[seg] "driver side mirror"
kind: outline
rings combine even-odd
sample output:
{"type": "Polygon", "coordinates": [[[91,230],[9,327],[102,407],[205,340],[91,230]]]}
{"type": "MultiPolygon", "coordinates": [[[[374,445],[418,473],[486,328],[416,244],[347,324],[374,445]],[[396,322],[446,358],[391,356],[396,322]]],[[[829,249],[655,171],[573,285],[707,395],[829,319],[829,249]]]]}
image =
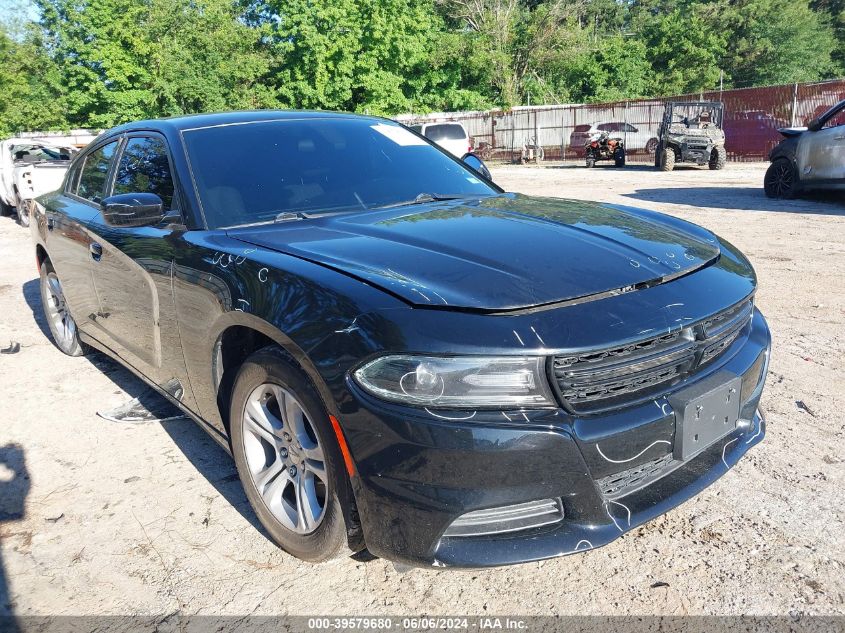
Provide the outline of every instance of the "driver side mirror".
{"type": "Polygon", "coordinates": [[[464,164],[486,180],[492,183],[493,181],[491,173],[483,161],[479,157],[472,153],[467,153],[461,159],[464,164]]]}
{"type": "Polygon", "coordinates": [[[158,195],[150,193],[128,193],[110,196],[102,201],[100,205],[104,220],[107,225],[115,227],[139,227],[160,223],[164,216],[163,202],[158,195]]]}

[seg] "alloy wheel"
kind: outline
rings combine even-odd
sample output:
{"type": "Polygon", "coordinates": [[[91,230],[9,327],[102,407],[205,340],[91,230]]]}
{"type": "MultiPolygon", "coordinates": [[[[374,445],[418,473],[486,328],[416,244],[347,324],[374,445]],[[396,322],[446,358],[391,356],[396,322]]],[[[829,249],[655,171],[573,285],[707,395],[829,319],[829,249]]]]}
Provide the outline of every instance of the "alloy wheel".
{"type": "Polygon", "coordinates": [[[770,191],[777,197],[783,197],[791,194],[794,184],[794,177],[792,168],[786,161],[780,160],[772,165],[766,175],[766,188],[770,191]]]}
{"type": "Polygon", "coordinates": [[[301,404],[293,394],[279,385],[265,382],[253,390],[247,400],[242,418],[245,457],[253,485],[272,514],[284,527],[298,534],[309,534],[315,531],[325,516],[328,497],[328,482],[324,452],[316,433],[301,404]]]}
{"type": "Polygon", "coordinates": [[[51,271],[44,277],[45,291],[42,295],[46,297],[46,311],[54,336],[62,349],[70,349],[73,345],[76,335],[76,324],[69,312],[60,281],[55,272],[51,271]]]}

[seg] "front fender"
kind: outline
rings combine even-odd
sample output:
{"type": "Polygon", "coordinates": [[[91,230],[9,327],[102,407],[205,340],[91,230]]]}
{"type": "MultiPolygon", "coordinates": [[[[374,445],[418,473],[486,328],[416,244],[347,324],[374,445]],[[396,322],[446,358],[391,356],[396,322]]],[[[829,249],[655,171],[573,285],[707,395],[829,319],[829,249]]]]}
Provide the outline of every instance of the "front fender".
{"type": "Polygon", "coordinates": [[[217,390],[220,383],[217,354],[223,334],[231,327],[240,326],[255,330],[284,348],[302,367],[312,380],[330,412],[336,413],[327,377],[338,362],[337,352],[324,344],[336,331],[345,329],[358,317],[372,311],[406,305],[387,294],[331,269],[288,255],[233,239],[220,232],[191,232],[183,234],[173,270],[173,287],[185,360],[201,416],[221,431],[225,431],[217,400],[217,390]]]}

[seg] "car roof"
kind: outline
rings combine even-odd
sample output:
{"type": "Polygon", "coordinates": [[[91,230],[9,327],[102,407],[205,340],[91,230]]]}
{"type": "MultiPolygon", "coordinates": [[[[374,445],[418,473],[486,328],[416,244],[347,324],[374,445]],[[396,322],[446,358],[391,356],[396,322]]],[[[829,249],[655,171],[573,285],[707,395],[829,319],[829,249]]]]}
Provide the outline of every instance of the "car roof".
{"type": "Polygon", "coordinates": [[[134,121],[112,128],[108,133],[122,133],[137,130],[158,131],[164,133],[207,127],[247,123],[262,121],[315,119],[354,119],[380,121],[386,121],[381,117],[326,111],[282,110],[253,110],[251,111],[237,111],[184,115],[166,118],[134,121]]]}

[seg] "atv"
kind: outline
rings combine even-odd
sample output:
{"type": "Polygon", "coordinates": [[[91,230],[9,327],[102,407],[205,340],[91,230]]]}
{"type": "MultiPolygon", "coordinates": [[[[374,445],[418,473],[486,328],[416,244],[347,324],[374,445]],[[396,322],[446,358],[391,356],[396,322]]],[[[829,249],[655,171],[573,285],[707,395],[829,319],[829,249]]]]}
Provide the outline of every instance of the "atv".
{"type": "Polygon", "coordinates": [[[596,161],[603,160],[613,160],[616,167],[621,167],[625,166],[626,156],[624,144],[622,139],[617,137],[610,137],[609,131],[602,131],[591,136],[585,144],[585,153],[586,167],[591,168],[595,166],[596,161]]]}
{"type": "Polygon", "coordinates": [[[671,171],[677,163],[691,163],[701,166],[707,164],[711,170],[723,169],[726,161],[725,136],[722,128],[724,108],[723,102],[668,102],[665,107],[664,114],[658,133],[658,144],[655,155],[655,166],[664,171],[671,171]]]}

